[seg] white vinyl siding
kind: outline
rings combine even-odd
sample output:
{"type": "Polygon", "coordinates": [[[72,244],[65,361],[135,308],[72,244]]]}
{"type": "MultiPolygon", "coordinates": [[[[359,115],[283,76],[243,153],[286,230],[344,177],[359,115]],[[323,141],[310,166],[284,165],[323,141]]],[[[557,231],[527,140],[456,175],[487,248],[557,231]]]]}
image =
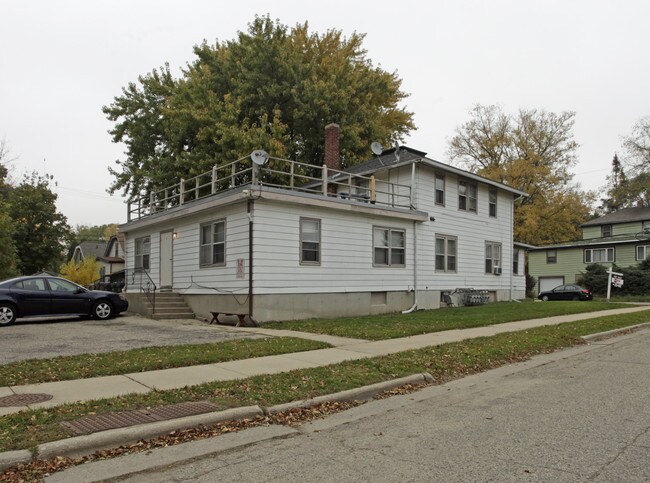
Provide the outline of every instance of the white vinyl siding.
{"type": "Polygon", "coordinates": [[[584,263],[599,263],[614,262],[615,258],[615,248],[599,248],[597,249],[584,249],[584,263]]]}

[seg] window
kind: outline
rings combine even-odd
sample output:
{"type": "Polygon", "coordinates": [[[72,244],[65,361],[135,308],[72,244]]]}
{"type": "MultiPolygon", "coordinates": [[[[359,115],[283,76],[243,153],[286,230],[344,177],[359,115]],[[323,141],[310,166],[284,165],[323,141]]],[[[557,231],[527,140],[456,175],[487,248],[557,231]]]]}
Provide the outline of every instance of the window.
{"type": "Polygon", "coordinates": [[[477,212],[477,185],[464,180],[459,180],[458,188],[459,204],[459,209],[466,211],[477,212]]]}
{"type": "Polygon", "coordinates": [[[444,174],[435,173],[435,204],[445,206],[445,178],[444,174]]]}
{"type": "Polygon", "coordinates": [[[513,251],[513,274],[518,276],[519,272],[519,258],[520,250],[516,248],[513,251]]]}
{"type": "Polygon", "coordinates": [[[226,224],[224,220],[208,223],[200,226],[200,266],[225,266],[225,238],[226,224]]]}
{"type": "Polygon", "coordinates": [[[320,237],[320,220],[314,219],[300,218],[300,263],[310,265],[320,265],[321,258],[320,253],[321,242],[320,237]]]}
{"type": "Polygon", "coordinates": [[[613,262],[615,253],[614,248],[602,248],[598,249],[584,249],[584,263],[592,263],[613,262]]]}
{"type": "Polygon", "coordinates": [[[553,264],[557,263],[557,250],[553,249],[550,249],[546,251],[546,263],[549,264],[553,264]]]}
{"type": "Polygon", "coordinates": [[[36,291],[40,291],[44,292],[47,291],[45,284],[44,279],[37,278],[39,279],[29,279],[17,282],[11,286],[12,289],[18,289],[36,291]]]}
{"type": "Polygon", "coordinates": [[[496,217],[497,215],[497,189],[490,189],[489,192],[489,216],[492,217],[496,217]]]}
{"type": "Polygon", "coordinates": [[[611,237],[612,235],[612,225],[610,224],[608,225],[601,225],[601,236],[604,237],[611,237]]]}
{"type": "Polygon", "coordinates": [[[68,293],[73,294],[81,288],[79,286],[66,280],[62,280],[50,278],[48,282],[51,291],[55,292],[64,293],[68,293]]]}
{"type": "Polygon", "coordinates": [[[374,254],[373,261],[374,265],[383,266],[405,266],[405,231],[396,229],[380,228],[375,227],[373,230],[373,238],[374,254]]]}
{"type": "Polygon", "coordinates": [[[501,265],[501,244],[492,242],[486,242],[485,249],[485,273],[493,273],[495,268],[499,268],[501,265]]]}
{"type": "Polygon", "coordinates": [[[636,247],[636,260],[638,261],[642,261],[648,259],[650,259],[650,245],[640,245],[636,247]]]}
{"type": "Polygon", "coordinates": [[[150,236],[135,239],[135,270],[150,270],[150,236]]]}
{"type": "Polygon", "coordinates": [[[435,270],[443,272],[456,272],[457,268],[457,238],[443,235],[437,235],[435,242],[435,270]]]}

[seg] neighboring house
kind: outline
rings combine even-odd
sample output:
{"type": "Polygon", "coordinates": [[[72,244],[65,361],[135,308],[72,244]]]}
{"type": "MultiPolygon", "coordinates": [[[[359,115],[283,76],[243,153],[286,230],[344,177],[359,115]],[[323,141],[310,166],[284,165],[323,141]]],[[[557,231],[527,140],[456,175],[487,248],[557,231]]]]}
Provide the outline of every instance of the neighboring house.
{"type": "Polygon", "coordinates": [[[108,242],[101,242],[85,241],[81,243],[75,248],[72,258],[76,263],[78,263],[89,257],[97,260],[100,266],[100,280],[108,282],[118,282],[124,279],[124,237],[121,235],[112,235],[108,242]]]}
{"type": "Polygon", "coordinates": [[[492,302],[525,297],[524,256],[522,247],[513,247],[513,201],[526,193],[426,157],[426,153],[405,147],[390,149],[375,158],[344,171],[338,169],[338,125],[326,127],[325,166],[319,167],[268,157],[263,151],[213,170],[129,203],[129,221],[118,228],[126,239],[127,296],[133,297],[148,284],[180,293],[195,313],[206,316],[211,312],[249,313],[261,321],[380,313],[417,308],[439,308],[442,293],[464,288],[484,289],[492,302]]]}
{"type": "Polygon", "coordinates": [[[539,291],[549,290],[559,285],[577,283],[589,264],[598,263],[608,267],[614,264],[620,267],[628,267],[650,258],[650,206],[622,209],[587,222],[582,225],[584,239],[529,249],[529,274],[538,279],[537,287],[539,291]]]}

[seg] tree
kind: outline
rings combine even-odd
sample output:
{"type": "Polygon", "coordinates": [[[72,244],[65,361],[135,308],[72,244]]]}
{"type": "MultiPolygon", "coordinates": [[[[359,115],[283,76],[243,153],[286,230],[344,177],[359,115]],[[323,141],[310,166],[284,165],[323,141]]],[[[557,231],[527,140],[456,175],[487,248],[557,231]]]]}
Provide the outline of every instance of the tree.
{"type": "Polygon", "coordinates": [[[88,257],[77,264],[74,260],[70,260],[60,266],[60,272],[62,276],[74,282],[87,287],[100,278],[100,264],[94,257],[88,257]]]}
{"type": "Polygon", "coordinates": [[[505,114],[500,107],[476,105],[470,112],[470,120],[458,128],[449,145],[449,156],[470,171],[505,184],[528,193],[529,197],[517,201],[515,208],[515,240],[532,244],[547,244],[580,237],[580,225],[588,218],[594,194],[583,192],[570,183],[572,176],[568,170],[576,163],[576,152],[578,145],[573,138],[574,112],[553,113],[542,110],[520,110],[514,115],[505,114]]]}
{"type": "Polygon", "coordinates": [[[307,22],[290,28],[267,17],[256,17],[245,32],[239,32],[236,39],[210,45],[205,42],[193,49],[196,59],[183,70],[180,79],[174,79],[167,64],[139,78],[137,83],[131,83],[103,111],[115,125],[110,132],[114,142],[125,142],[126,158],[117,162],[119,168],[109,170],[114,178],[110,192],[121,191],[132,196],[140,196],[208,170],[215,164],[225,164],[248,154],[255,149],[263,148],[273,155],[320,166],[323,161],[323,130],[326,123],[337,122],[341,127],[341,156],[343,166],[350,165],[366,158],[370,141],[389,143],[403,138],[414,126],[411,113],[397,106],[406,96],[400,89],[401,81],[397,75],[373,66],[362,46],[364,36],[356,33],[345,39],[340,31],[330,30],[324,34],[310,33],[307,22]]]}
{"type": "Polygon", "coordinates": [[[623,145],[626,150],[629,164],[637,172],[650,171],[650,116],[643,117],[633,126],[632,133],[623,139],[623,145]]]}
{"type": "Polygon", "coordinates": [[[4,140],[0,144],[0,280],[16,275],[17,271],[16,264],[16,251],[13,239],[14,229],[14,225],[9,212],[9,208],[7,200],[11,187],[8,180],[8,170],[4,164],[8,153],[4,140]]]}
{"type": "Polygon", "coordinates": [[[30,175],[26,175],[21,183],[10,191],[9,198],[9,214],[14,223],[14,241],[18,260],[17,265],[18,270],[24,274],[30,274],[43,270],[57,269],[61,261],[65,242],[70,233],[66,217],[57,211],[55,203],[58,196],[49,188],[53,177],[46,175],[42,177],[35,172],[30,175]]]}

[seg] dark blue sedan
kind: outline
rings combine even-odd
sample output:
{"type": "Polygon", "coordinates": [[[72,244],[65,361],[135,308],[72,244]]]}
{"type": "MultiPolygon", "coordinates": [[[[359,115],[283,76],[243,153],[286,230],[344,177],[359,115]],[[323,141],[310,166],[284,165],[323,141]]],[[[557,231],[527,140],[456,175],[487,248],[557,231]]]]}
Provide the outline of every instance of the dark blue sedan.
{"type": "Polygon", "coordinates": [[[104,321],[128,309],[128,302],[123,295],[111,292],[89,290],[63,278],[44,276],[29,276],[10,279],[0,283],[0,326],[12,324],[17,318],[37,316],[60,315],[74,315],[91,316],[104,321]]]}

